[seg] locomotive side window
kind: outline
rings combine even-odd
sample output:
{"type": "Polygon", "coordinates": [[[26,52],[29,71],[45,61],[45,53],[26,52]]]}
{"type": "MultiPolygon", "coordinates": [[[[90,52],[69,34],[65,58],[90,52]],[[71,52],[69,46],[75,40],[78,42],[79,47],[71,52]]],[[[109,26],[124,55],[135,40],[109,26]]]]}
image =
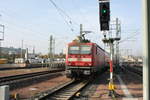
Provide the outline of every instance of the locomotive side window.
{"type": "Polygon", "coordinates": [[[79,54],[79,46],[70,46],[69,49],[69,54],[79,54]]]}
{"type": "Polygon", "coordinates": [[[91,52],[91,46],[87,45],[81,45],[80,55],[81,54],[90,54],[91,52]]]}
{"type": "Polygon", "coordinates": [[[96,48],[96,55],[97,53],[97,46],[96,48]]]}

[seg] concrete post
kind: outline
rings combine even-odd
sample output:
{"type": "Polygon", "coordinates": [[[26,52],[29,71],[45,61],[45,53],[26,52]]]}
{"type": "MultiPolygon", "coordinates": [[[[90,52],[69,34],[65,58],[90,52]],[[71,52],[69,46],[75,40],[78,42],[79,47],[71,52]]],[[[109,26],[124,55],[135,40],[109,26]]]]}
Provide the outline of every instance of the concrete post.
{"type": "Polygon", "coordinates": [[[142,0],[143,2],[143,15],[142,13],[143,17],[143,23],[142,27],[143,25],[143,31],[142,29],[143,35],[143,100],[150,100],[149,92],[150,90],[149,86],[150,80],[150,73],[149,75],[150,71],[150,9],[149,4],[150,6],[150,1],[148,0],[142,0]]]}
{"type": "Polygon", "coordinates": [[[0,89],[0,100],[9,100],[9,86],[7,85],[3,86],[1,86],[0,89]]]}

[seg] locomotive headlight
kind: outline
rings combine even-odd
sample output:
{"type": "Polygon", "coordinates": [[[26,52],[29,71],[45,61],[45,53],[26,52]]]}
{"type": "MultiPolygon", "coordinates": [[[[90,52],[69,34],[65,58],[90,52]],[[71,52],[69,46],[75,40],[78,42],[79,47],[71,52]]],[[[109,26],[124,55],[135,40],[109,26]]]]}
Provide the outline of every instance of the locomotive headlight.
{"type": "Polygon", "coordinates": [[[66,74],[71,74],[71,70],[66,70],[66,74]]]}
{"type": "Polygon", "coordinates": [[[85,70],[84,73],[84,75],[90,75],[90,73],[91,75],[90,70],[85,70]]]}
{"type": "Polygon", "coordinates": [[[90,63],[87,65],[91,66],[93,64],[90,63]]]}
{"type": "Polygon", "coordinates": [[[68,65],[71,65],[71,63],[68,63],[68,65]]]}

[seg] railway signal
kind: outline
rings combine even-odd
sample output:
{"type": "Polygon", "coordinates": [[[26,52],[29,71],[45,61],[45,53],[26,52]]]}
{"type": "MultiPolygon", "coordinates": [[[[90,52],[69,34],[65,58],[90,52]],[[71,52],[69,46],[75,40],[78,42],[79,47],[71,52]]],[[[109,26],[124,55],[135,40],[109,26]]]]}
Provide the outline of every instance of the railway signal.
{"type": "Polygon", "coordinates": [[[115,93],[115,86],[113,80],[113,65],[114,61],[113,63],[114,49],[114,44],[113,44],[116,39],[116,38],[111,37],[107,38],[106,37],[107,30],[109,33],[110,19],[110,1],[108,0],[99,0],[99,10],[100,26],[100,30],[103,31],[104,35],[103,43],[104,41],[104,43],[108,43],[110,46],[110,62],[109,60],[110,68],[110,75],[109,88],[108,86],[109,90],[109,96],[110,96],[114,97],[115,93]]]}
{"type": "Polygon", "coordinates": [[[110,3],[107,1],[100,1],[99,6],[100,20],[100,27],[101,31],[104,31],[109,30],[109,26],[110,16],[110,3]]]}
{"type": "Polygon", "coordinates": [[[109,2],[101,2],[100,5],[100,18],[101,22],[108,21],[106,22],[110,21],[110,6],[109,2]]]}

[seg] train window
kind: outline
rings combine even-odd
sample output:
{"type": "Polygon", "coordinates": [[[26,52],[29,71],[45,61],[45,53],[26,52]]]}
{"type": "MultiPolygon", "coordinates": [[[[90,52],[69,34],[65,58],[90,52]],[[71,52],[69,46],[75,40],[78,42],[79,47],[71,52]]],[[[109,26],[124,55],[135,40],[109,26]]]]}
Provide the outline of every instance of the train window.
{"type": "Polygon", "coordinates": [[[87,45],[81,45],[81,49],[80,54],[90,54],[91,52],[91,46],[87,45]]]}
{"type": "Polygon", "coordinates": [[[79,54],[79,46],[70,46],[69,49],[69,54],[79,54]]]}

